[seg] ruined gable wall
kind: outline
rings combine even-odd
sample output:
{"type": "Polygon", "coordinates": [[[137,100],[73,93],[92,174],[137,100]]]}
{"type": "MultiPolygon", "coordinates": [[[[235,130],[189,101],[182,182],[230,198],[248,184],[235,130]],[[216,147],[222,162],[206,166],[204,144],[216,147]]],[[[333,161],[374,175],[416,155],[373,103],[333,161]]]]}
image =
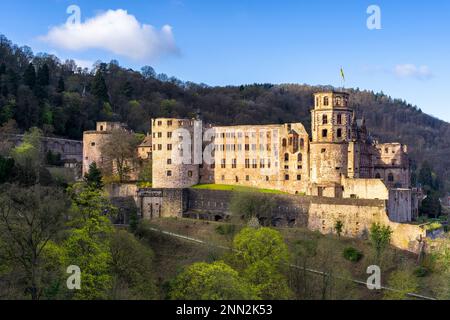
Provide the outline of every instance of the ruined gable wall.
{"type": "Polygon", "coordinates": [[[387,200],[389,196],[389,192],[385,184],[379,179],[350,179],[342,178],[342,185],[344,189],[343,194],[343,198],[353,198],[355,197],[361,199],[376,199],[387,200]]]}

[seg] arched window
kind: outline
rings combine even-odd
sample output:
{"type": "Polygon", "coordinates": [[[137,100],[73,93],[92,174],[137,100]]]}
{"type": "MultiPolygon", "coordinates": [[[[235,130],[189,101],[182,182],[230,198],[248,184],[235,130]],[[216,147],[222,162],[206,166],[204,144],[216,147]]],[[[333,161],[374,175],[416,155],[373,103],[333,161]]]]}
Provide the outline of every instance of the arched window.
{"type": "Polygon", "coordinates": [[[300,139],[300,148],[303,149],[304,147],[304,139],[302,139],[304,138],[300,139]]]}
{"type": "Polygon", "coordinates": [[[328,119],[327,115],[323,115],[322,118],[322,124],[324,124],[324,125],[328,123],[328,119]]]}
{"type": "Polygon", "coordinates": [[[342,129],[338,128],[340,129],[337,129],[337,138],[341,138],[342,136],[342,129]]]}
{"type": "Polygon", "coordinates": [[[298,162],[302,162],[302,155],[300,152],[298,155],[298,162]]]}
{"type": "Polygon", "coordinates": [[[329,104],[329,98],[328,97],[324,97],[323,102],[324,106],[328,106],[329,104]]]}
{"type": "Polygon", "coordinates": [[[394,181],[394,177],[392,173],[389,173],[388,176],[388,180],[389,182],[393,182],[394,181]]]}
{"type": "Polygon", "coordinates": [[[282,146],[285,147],[287,146],[287,141],[288,140],[284,139],[282,141],[282,146]]]}
{"type": "Polygon", "coordinates": [[[337,117],[337,124],[342,124],[342,114],[338,114],[337,117]]]}
{"type": "Polygon", "coordinates": [[[376,173],[375,178],[377,179],[381,179],[381,177],[380,173],[376,173]]]}
{"type": "Polygon", "coordinates": [[[285,153],[284,157],[284,161],[289,161],[289,154],[287,153],[285,153]]]}

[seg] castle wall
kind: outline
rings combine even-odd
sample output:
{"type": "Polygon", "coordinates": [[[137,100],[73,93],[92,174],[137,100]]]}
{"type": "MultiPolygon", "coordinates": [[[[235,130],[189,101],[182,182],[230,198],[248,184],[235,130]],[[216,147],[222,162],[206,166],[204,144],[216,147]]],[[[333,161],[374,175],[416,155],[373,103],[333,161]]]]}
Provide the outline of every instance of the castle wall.
{"type": "Polygon", "coordinates": [[[102,146],[105,144],[109,135],[107,132],[93,131],[88,131],[83,133],[83,167],[82,171],[83,177],[89,170],[89,166],[95,162],[99,168],[104,168],[108,163],[102,154],[101,151],[102,146]]]}
{"type": "Polygon", "coordinates": [[[113,184],[108,184],[104,186],[105,190],[109,196],[109,197],[113,198],[128,197],[133,197],[136,201],[137,199],[138,188],[136,184],[132,183],[111,183],[113,184]]]}
{"type": "Polygon", "coordinates": [[[389,197],[389,191],[384,183],[379,179],[354,179],[342,178],[342,185],[344,189],[343,194],[344,198],[373,199],[387,200],[389,197]]]}
{"type": "MultiPolygon", "coordinates": [[[[338,220],[343,223],[343,235],[351,237],[367,238],[372,224],[377,223],[390,226],[393,231],[391,243],[396,247],[418,253],[419,240],[426,237],[426,232],[419,225],[403,224],[388,220],[386,201],[373,199],[352,199],[344,198],[338,199],[322,197],[264,194],[259,195],[271,198],[275,205],[271,215],[271,224],[276,226],[304,227],[326,234],[335,233],[335,225],[338,220]]],[[[140,205],[144,218],[150,217],[147,206],[150,201],[146,198],[154,198],[161,199],[161,217],[179,217],[186,212],[203,212],[215,216],[226,216],[231,214],[229,205],[234,193],[229,191],[223,191],[190,189],[186,190],[176,189],[145,189],[140,191],[140,205]],[[153,196],[145,195],[145,192],[156,192],[153,196]]]]}
{"type": "Polygon", "coordinates": [[[412,215],[413,211],[413,198],[411,189],[389,189],[388,211],[389,215],[389,220],[397,222],[408,222],[412,221],[413,217],[412,215]]]}
{"type": "Polygon", "coordinates": [[[410,188],[410,173],[409,162],[407,154],[407,147],[399,143],[385,143],[376,145],[377,154],[376,161],[374,165],[374,175],[383,179],[387,186],[391,188],[410,188]]]}
{"type": "Polygon", "coordinates": [[[310,150],[311,182],[319,184],[334,182],[339,184],[341,181],[341,175],[347,176],[348,162],[348,144],[344,143],[311,143],[310,150]]]}
{"type": "Polygon", "coordinates": [[[149,219],[163,217],[181,217],[183,213],[188,210],[187,190],[183,189],[140,189],[137,195],[137,205],[139,209],[140,215],[143,219],[149,219]]]}
{"type": "MultiPolygon", "coordinates": [[[[42,145],[44,152],[50,151],[56,154],[60,154],[62,160],[74,160],[81,163],[83,159],[83,143],[82,141],[59,138],[47,137],[42,137],[42,145]]],[[[24,135],[18,135],[9,134],[5,136],[7,140],[11,141],[12,144],[17,146],[21,144],[23,140],[24,135]]]]}

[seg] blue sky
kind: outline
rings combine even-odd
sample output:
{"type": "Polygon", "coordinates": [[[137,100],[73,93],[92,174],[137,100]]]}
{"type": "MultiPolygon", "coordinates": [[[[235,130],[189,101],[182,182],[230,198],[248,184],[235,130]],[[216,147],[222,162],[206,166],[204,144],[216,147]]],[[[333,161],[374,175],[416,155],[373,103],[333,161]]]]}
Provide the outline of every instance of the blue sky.
{"type": "Polygon", "coordinates": [[[62,0],[18,1],[2,0],[0,14],[0,32],[19,45],[28,45],[36,52],[53,53],[64,59],[72,58],[87,64],[94,61],[116,59],[123,65],[139,70],[142,65],[151,65],[159,72],[185,80],[216,85],[255,83],[296,83],[341,85],[339,69],[342,65],[347,77],[346,86],[380,91],[417,105],[425,112],[450,122],[450,105],[447,96],[450,77],[450,43],[448,36],[450,29],[450,1],[399,1],[361,0],[338,1],[326,0],[304,1],[266,1],[234,0],[222,1],[166,0],[88,1],[62,0]],[[69,16],[65,11],[70,4],[80,6],[82,26],[89,18],[94,21],[90,28],[69,37],[62,28],[69,16]],[[368,5],[378,5],[381,10],[381,30],[369,30],[366,25],[368,5]],[[130,27],[130,36],[98,28],[97,19],[106,15],[111,9],[108,22],[121,28],[121,23],[130,27]],[[130,25],[136,18],[137,32],[130,25]],[[150,32],[145,25],[150,25],[155,28],[150,32]],[[117,15],[120,8],[127,11],[117,15]]]}

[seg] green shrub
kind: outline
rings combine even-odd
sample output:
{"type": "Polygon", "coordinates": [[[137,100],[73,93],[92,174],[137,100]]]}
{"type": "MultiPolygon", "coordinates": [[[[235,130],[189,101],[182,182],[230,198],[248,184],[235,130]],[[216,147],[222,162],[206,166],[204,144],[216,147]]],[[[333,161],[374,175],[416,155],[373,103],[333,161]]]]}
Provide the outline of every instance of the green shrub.
{"type": "Polygon", "coordinates": [[[442,224],[438,222],[435,221],[430,223],[425,226],[425,230],[430,231],[432,231],[437,230],[442,228],[442,224]]]}
{"type": "Polygon", "coordinates": [[[363,257],[363,253],[352,247],[348,247],[344,249],[343,253],[343,257],[347,260],[351,261],[352,262],[357,262],[363,257]]]}
{"type": "Polygon", "coordinates": [[[414,270],[414,274],[415,276],[421,278],[419,277],[424,277],[428,275],[429,274],[429,270],[425,267],[422,266],[418,267],[414,270]]]}
{"type": "Polygon", "coordinates": [[[223,224],[225,225],[220,225],[216,227],[216,232],[221,235],[227,235],[234,234],[236,229],[236,226],[231,224],[223,224]]]}

